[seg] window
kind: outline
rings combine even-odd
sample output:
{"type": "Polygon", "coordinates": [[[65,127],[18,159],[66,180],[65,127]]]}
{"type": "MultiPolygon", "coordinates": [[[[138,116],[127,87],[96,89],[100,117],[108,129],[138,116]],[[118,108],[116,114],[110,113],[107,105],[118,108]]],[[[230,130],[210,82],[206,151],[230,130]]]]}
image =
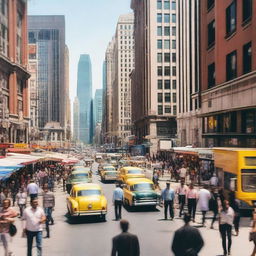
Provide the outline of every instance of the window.
{"type": "Polygon", "coordinates": [[[175,89],[176,89],[177,85],[177,81],[175,80],[173,80],[172,83],[172,88],[175,89]]]}
{"type": "Polygon", "coordinates": [[[1,11],[3,15],[5,15],[6,9],[5,8],[6,4],[6,0],[2,0],[1,5],[1,11]]]}
{"type": "Polygon", "coordinates": [[[170,102],[171,100],[171,94],[169,93],[165,93],[165,102],[170,102]]]}
{"type": "Polygon", "coordinates": [[[170,14],[164,14],[164,22],[166,23],[170,23],[170,14]]]}
{"type": "Polygon", "coordinates": [[[210,88],[214,86],[215,84],[215,63],[211,63],[213,64],[208,65],[208,88],[210,88]]]}
{"type": "Polygon", "coordinates": [[[172,75],[175,76],[176,76],[176,67],[172,67],[172,75]]]}
{"type": "Polygon", "coordinates": [[[160,10],[162,9],[162,0],[157,0],[157,9],[160,10]]]}
{"type": "Polygon", "coordinates": [[[158,49],[162,49],[162,40],[157,40],[157,47],[158,49]]]}
{"type": "Polygon", "coordinates": [[[251,72],[252,60],[252,51],[251,42],[248,43],[243,46],[243,73],[245,74],[251,72]]]}
{"type": "Polygon", "coordinates": [[[170,49],[170,40],[164,40],[164,49],[170,49]]]}
{"type": "Polygon", "coordinates": [[[166,76],[170,76],[170,68],[171,67],[167,66],[165,67],[164,68],[164,75],[166,76]]]}
{"type": "Polygon", "coordinates": [[[226,33],[228,36],[234,32],[235,32],[236,28],[236,1],[233,1],[231,5],[229,5],[229,6],[226,10],[226,33]]]}
{"type": "Polygon", "coordinates": [[[243,22],[246,22],[250,20],[252,16],[252,0],[243,0],[243,22]]]}
{"type": "Polygon", "coordinates": [[[227,81],[231,80],[235,78],[236,78],[237,74],[237,53],[238,52],[234,51],[232,52],[226,56],[226,73],[227,81]]]}
{"type": "Polygon", "coordinates": [[[159,105],[158,106],[158,114],[161,115],[163,114],[163,106],[159,105]]]}
{"type": "Polygon", "coordinates": [[[162,53],[158,53],[157,56],[157,61],[158,63],[162,63],[162,53]]]}
{"type": "Polygon", "coordinates": [[[162,89],[163,80],[158,80],[158,89],[162,89]]]}
{"type": "Polygon", "coordinates": [[[173,93],[173,103],[176,103],[176,93],[173,93]]]}
{"type": "Polygon", "coordinates": [[[176,36],[176,27],[172,27],[172,36],[176,36]]]}
{"type": "Polygon", "coordinates": [[[166,27],[164,27],[164,35],[166,36],[170,36],[170,27],[168,26],[166,27]]]}
{"type": "Polygon", "coordinates": [[[172,53],[172,62],[176,63],[176,53],[172,53]]]}
{"type": "Polygon", "coordinates": [[[169,106],[165,106],[165,113],[171,113],[171,107],[169,106]]]}
{"type": "Polygon", "coordinates": [[[164,8],[165,10],[169,10],[170,8],[170,0],[164,0],[164,8]]]}
{"type": "Polygon", "coordinates": [[[211,47],[215,42],[215,20],[214,20],[208,24],[208,47],[211,47]]]}
{"type": "Polygon", "coordinates": [[[207,10],[211,9],[214,5],[215,1],[216,0],[207,0],[207,10]]]}
{"type": "Polygon", "coordinates": [[[173,115],[176,115],[177,113],[177,106],[175,104],[173,107],[173,115]]]}
{"type": "Polygon", "coordinates": [[[172,10],[176,10],[176,2],[172,1],[172,10]]]}
{"type": "Polygon", "coordinates": [[[162,76],[163,75],[163,71],[162,66],[158,66],[157,68],[157,72],[158,76],[162,76]]]}
{"type": "Polygon", "coordinates": [[[172,14],[172,22],[175,23],[176,23],[176,14],[172,14]]]}
{"type": "Polygon", "coordinates": [[[162,15],[163,14],[159,13],[157,15],[157,21],[158,23],[162,23],[162,15]]]}
{"type": "Polygon", "coordinates": [[[168,62],[169,64],[170,60],[170,53],[164,53],[164,62],[168,62]]]}
{"type": "Polygon", "coordinates": [[[176,49],[176,40],[172,40],[172,49],[176,49]]]}
{"type": "Polygon", "coordinates": [[[162,36],[162,28],[163,27],[159,26],[157,28],[157,36],[162,36]]]}
{"type": "Polygon", "coordinates": [[[170,80],[164,80],[164,89],[170,89],[170,80]]]}
{"type": "Polygon", "coordinates": [[[158,93],[158,103],[162,103],[163,101],[163,94],[162,93],[158,93]]]}

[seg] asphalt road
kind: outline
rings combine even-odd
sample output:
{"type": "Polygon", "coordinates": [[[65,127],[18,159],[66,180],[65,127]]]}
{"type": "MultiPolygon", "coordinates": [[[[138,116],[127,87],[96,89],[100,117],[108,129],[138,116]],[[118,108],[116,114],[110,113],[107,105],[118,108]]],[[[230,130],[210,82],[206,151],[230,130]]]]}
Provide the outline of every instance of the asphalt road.
{"type": "MultiPolygon", "coordinates": [[[[107,221],[103,222],[96,218],[82,218],[71,223],[68,220],[66,216],[66,199],[67,195],[58,189],[56,193],[57,202],[54,213],[55,225],[51,227],[51,239],[43,239],[43,255],[48,256],[53,256],[57,255],[64,256],[106,256],[110,255],[111,249],[111,243],[112,237],[119,233],[119,222],[114,221],[114,210],[112,204],[112,193],[114,188],[114,184],[102,184],[104,192],[108,200],[108,208],[107,221]]],[[[144,208],[139,210],[129,211],[123,209],[123,218],[127,219],[130,223],[130,232],[136,234],[139,238],[142,256],[172,256],[170,249],[173,234],[176,229],[180,227],[183,223],[181,219],[176,218],[172,221],[163,221],[163,209],[158,207],[158,211],[150,211],[144,208]]],[[[214,230],[209,229],[210,224],[210,220],[208,220],[207,228],[199,228],[205,241],[205,245],[200,254],[202,256],[213,256],[222,255],[221,242],[216,222],[214,230]]],[[[232,256],[248,256],[252,250],[253,244],[248,241],[249,231],[249,218],[244,218],[241,222],[241,228],[239,237],[233,237],[232,256]]],[[[26,240],[20,237],[20,232],[14,239],[12,247],[15,255],[26,255],[26,240]]],[[[94,176],[94,182],[99,182],[98,176],[94,176]]],[[[201,217],[199,214],[197,218],[198,223],[201,217]]],[[[19,221],[16,221],[17,227],[19,227],[19,221]]],[[[1,249],[0,255],[3,255],[1,249]]]]}

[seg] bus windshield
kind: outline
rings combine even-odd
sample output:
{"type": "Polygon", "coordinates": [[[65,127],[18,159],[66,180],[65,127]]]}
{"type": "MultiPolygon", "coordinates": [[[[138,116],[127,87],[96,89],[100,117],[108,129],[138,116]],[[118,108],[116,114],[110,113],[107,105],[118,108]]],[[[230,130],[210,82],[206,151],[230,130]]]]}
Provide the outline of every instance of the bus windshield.
{"type": "Polygon", "coordinates": [[[256,174],[243,174],[242,177],[242,190],[245,192],[256,192],[256,174]]]}

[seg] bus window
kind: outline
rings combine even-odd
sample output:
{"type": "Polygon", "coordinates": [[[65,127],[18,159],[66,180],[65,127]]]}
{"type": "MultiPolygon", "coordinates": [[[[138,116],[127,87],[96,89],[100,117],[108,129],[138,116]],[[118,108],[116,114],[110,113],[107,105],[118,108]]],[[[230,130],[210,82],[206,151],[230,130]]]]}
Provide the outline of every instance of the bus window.
{"type": "Polygon", "coordinates": [[[231,189],[231,180],[236,179],[237,177],[237,175],[231,173],[225,172],[224,173],[224,189],[229,190],[231,189]]]}
{"type": "Polygon", "coordinates": [[[242,190],[245,192],[256,192],[256,169],[243,169],[241,170],[242,174],[242,190]]]}

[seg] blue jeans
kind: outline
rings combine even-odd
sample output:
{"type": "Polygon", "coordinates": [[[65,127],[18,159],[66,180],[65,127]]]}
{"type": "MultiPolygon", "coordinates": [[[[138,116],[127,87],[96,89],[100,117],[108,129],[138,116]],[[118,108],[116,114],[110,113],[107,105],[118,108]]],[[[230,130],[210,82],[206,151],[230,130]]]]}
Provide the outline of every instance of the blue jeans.
{"type": "Polygon", "coordinates": [[[46,229],[47,235],[45,236],[50,237],[50,232],[49,223],[51,222],[53,225],[54,221],[52,217],[52,207],[47,207],[49,208],[44,208],[44,210],[46,217],[46,229]]]}
{"type": "Polygon", "coordinates": [[[36,237],[37,254],[37,256],[42,256],[42,231],[32,232],[34,231],[28,231],[27,229],[26,233],[27,237],[27,256],[32,256],[32,252],[33,238],[36,237]]]}

